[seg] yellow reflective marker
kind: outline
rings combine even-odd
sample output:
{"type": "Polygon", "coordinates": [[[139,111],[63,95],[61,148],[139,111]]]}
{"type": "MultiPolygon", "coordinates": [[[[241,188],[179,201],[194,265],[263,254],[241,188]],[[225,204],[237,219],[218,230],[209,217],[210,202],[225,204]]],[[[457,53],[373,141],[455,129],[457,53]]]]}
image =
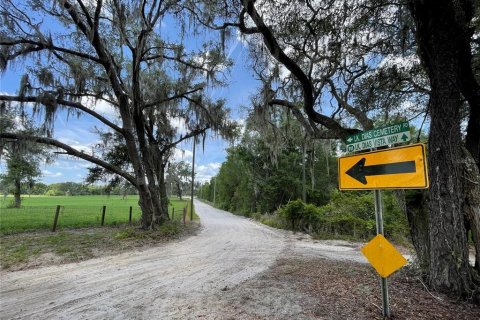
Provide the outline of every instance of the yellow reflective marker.
{"type": "Polygon", "coordinates": [[[374,238],[361,249],[361,251],[375,269],[383,279],[387,277],[399,269],[408,262],[383,235],[379,234],[374,238]]]}
{"type": "Polygon", "coordinates": [[[388,189],[419,189],[428,188],[429,184],[428,180],[427,163],[424,143],[377,151],[354,155],[338,158],[339,190],[357,190],[388,189]]]}

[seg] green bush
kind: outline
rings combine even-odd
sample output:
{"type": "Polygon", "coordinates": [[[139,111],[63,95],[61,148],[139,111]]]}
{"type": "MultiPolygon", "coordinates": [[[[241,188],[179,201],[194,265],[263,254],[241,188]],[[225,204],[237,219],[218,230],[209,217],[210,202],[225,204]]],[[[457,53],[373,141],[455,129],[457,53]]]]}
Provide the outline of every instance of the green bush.
{"type": "Polygon", "coordinates": [[[279,214],[288,222],[289,226],[292,230],[310,231],[314,228],[320,223],[322,219],[319,212],[317,207],[311,204],[306,204],[300,200],[295,200],[289,202],[283,207],[279,210],[279,214]]]}
{"type": "MultiPolygon", "coordinates": [[[[340,192],[336,190],[332,192],[330,202],[326,205],[318,207],[314,205],[304,203],[300,200],[291,201],[287,204],[279,209],[279,215],[283,218],[288,229],[302,231],[317,235],[323,238],[330,236],[331,237],[362,240],[366,240],[373,237],[376,233],[375,208],[374,208],[372,192],[340,192]]],[[[405,242],[408,237],[408,225],[405,216],[398,205],[395,196],[392,192],[384,192],[383,200],[384,206],[384,230],[386,236],[398,242],[405,242]]]]}
{"type": "Polygon", "coordinates": [[[364,240],[374,235],[375,229],[375,220],[365,220],[348,214],[336,216],[326,217],[322,222],[322,226],[316,231],[324,234],[329,234],[337,236],[347,236],[353,239],[360,239],[364,240]]]}
{"type": "Polygon", "coordinates": [[[47,196],[62,196],[66,194],[57,189],[50,189],[44,194],[47,196]]]}

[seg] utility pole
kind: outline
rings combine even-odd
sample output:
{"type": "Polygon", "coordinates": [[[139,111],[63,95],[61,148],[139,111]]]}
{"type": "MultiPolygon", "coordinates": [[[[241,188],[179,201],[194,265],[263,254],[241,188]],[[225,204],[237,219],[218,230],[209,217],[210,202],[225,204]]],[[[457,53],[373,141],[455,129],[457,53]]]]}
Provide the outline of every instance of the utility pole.
{"type": "Polygon", "coordinates": [[[192,165],[191,184],[191,195],[190,214],[190,220],[193,221],[193,205],[194,189],[194,185],[195,159],[196,140],[194,135],[193,140],[193,148],[192,165]]]}
{"type": "Polygon", "coordinates": [[[305,160],[306,154],[306,139],[305,139],[303,144],[302,161],[302,199],[305,204],[306,200],[306,167],[305,169],[306,163],[306,158],[305,160]]]}
{"type": "Polygon", "coordinates": [[[213,203],[215,206],[216,198],[216,182],[217,178],[215,175],[214,186],[214,190],[213,203]]]}

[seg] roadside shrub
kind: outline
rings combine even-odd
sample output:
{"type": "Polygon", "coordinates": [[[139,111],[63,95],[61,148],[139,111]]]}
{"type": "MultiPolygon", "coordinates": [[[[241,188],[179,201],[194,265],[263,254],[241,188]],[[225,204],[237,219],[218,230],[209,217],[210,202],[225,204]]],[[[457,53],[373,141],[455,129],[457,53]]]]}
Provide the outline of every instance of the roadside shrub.
{"type": "Polygon", "coordinates": [[[317,207],[311,204],[306,204],[300,200],[295,200],[289,202],[283,207],[279,210],[279,214],[288,222],[289,226],[292,230],[298,230],[310,232],[321,222],[321,218],[317,207]]]}
{"type": "Polygon", "coordinates": [[[372,236],[375,232],[375,220],[365,220],[358,217],[353,216],[349,214],[345,214],[343,215],[333,216],[324,218],[321,226],[316,231],[320,233],[334,235],[335,237],[342,236],[347,236],[353,239],[367,239],[372,236]]]}
{"type": "Polygon", "coordinates": [[[62,192],[57,189],[50,189],[44,194],[47,196],[62,196],[66,194],[62,192]]]}
{"type": "MultiPolygon", "coordinates": [[[[332,237],[348,239],[367,240],[376,234],[376,230],[375,211],[373,201],[373,196],[371,192],[341,192],[334,190],[331,195],[329,203],[323,206],[318,207],[311,204],[306,204],[299,200],[291,201],[286,205],[279,209],[279,215],[283,218],[288,229],[302,231],[310,233],[322,238],[332,237]]],[[[405,243],[408,236],[408,226],[405,216],[398,205],[395,196],[392,192],[384,192],[383,202],[384,204],[384,227],[385,235],[395,241],[405,243]]]]}
{"type": "Polygon", "coordinates": [[[309,188],[307,191],[307,199],[306,197],[307,202],[315,205],[318,206],[327,205],[330,200],[330,192],[322,189],[313,189],[309,188]]]}
{"type": "Polygon", "coordinates": [[[295,228],[303,214],[305,206],[305,204],[300,200],[289,201],[283,208],[280,208],[279,212],[290,224],[290,228],[295,231],[295,228]]]}
{"type": "MultiPolygon", "coordinates": [[[[11,200],[6,203],[5,208],[9,209],[13,209],[17,208],[15,206],[16,204],[14,199],[11,200]]],[[[23,201],[23,198],[21,198],[21,201],[23,201]]]]}

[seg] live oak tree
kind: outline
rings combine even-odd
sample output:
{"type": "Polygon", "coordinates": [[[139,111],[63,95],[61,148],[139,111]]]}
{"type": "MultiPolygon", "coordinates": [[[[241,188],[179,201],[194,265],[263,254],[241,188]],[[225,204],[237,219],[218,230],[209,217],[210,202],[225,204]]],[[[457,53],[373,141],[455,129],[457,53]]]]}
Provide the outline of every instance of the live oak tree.
{"type": "Polygon", "coordinates": [[[480,214],[478,165],[480,137],[480,123],[479,90],[475,60],[478,50],[473,34],[476,30],[478,7],[475,1],[429,1],[425,0],[393,1],[335,1],[276,1],[232,0],[216,6],[210,1],[202,2],[207,9],[193,1],[189,7],[203,23],[213,29],[237,28],[251,46],[258,74],[262,74],[265,85],[261,95],[265,101],[259,108],[275,105],[289,108],[313,137],[344,139],[354,132],[353,126],[371,130],[375,117],[391,118],[391,106],[397,102],[397,114],[423,114],[430,119],[429,151],[430,183],[428,207],[423,218],[413,217],[415,222],[424,221],[422,235],[413,239],[421,260],[428,262],[423,265],[429,283],[434,289],[470,297],[478,297],[479,289],[478,273],[469,265],[466,220],[471,228],[477,251],[476,261],[480,259],[479,226],[480,214]],[[412,63],[405,71],[400,63],[410,57],[412,63]],[[383,72],[385,65],[380,62],[390,60],[392,67],[383,72]],[[222,22],[209,18],[211,14],[224,17],[222,22]],[[461,121],[466,122],[466,129],[462,138],[461,121]],[[417,110],[413,110],[415,100],[421,102],[417,110]]]}
{"type": "Polygon", "coordinates": [[[96,2],[77,0],[15,2],[9,0],[1,3],[0,49],[0,67],[4,70],[21,62],[27,66],[17,95],[1,95],[0,100],[7,102],[20,102],[21,106],[33,105],[31,113],[44,115],[43,136],[5,132],[0,133],[2,139],[26,140],[59,148],[66,154],[78,157],[122,178],[138,190],[142,217],[142,227],[147,228],[168,218],[164,177],[165,165],[175,146],[181,142],[213,130],[230,137],[235,132],[235,124],[228,120],[228,111],[221,102],[209,99],[206,92],[209,86],[222,85],[216,76],[230,64],[224,58],[221,46],[212,41],[198,42],[198,47],[187,50],[182,42],[192,38],[199,29],[188,34],[188,19],[175,1],[142,1],[100,0],[96,2]],[[78,150],[54,137],[53,128],[55,114],[60,112],[70,115],[87,116],[96,120],[101,131],[112,135],[112,139],[88,152],[78,150]],[[178,34],[163,38],[162,21],[168,17],[178,19],[178,34]],[[113,109],[117,115],[112,119],[94,108],[95,104],[103,104],[113,109]],[[122,158],[115,162],[111,155],[120,150],[122,158]],[[182,128],[173,125],[172,121],[178,121],[182,128]]]}
{"type": "MultiPolygon", "coordinates": [[[[6,190],[13,190],[14,200],[13,207],[17,208],[21,208],[21,201],[22,187],[27,186],[29,191],[33,188],[37,178],[41,175],[40,164],[49,161],[51,158],[47,148],[25,141],[19,141],[5,140],[0,143],[0,159],[4,160],[5,164],[5,173],[0,175],[0,182],[6,190]]],[[[21,134],[29,134],[37,132],[31,122],[23,116],[14,112],[8,112],[5,104],[0,105],[0,133],[4,131],[14,131],[21,134]]]]}
{"type": "Polygon", "coordinates": [[[182,201],[183,191],[187,189],[188,187],[189,178],[191,174],[191,166],[186,162],[182,160],[177,162],[172,161],[168,164],[166,180],[166,184],[171,186],[171,192],[176,194],[182,201]]]}
{"type": "Polygon", "coordinates": [[[428,236],[429,242],[425,244],[428,248],[428,279],[433,288],[479,298],[480,274],[469,267],[469,255],[467,234],[464,222],[465,218],[472,226],[472,233],[477,245],[477,271],[478,271],[479,250],[478,235],[480,216],[479,188],[480,178],[478,174],[480,143],[480,87],[478,81],[478,73],[474,66],[472,52],[477,56],[479,50],[475,48],[473,35],[475,31],[474,20],[479,8],[477,2],[466,0],[457,1],[447,0],[438,1],[410,0],[408,4],[415,24],[415,32],[419,55],[429,79],[431,90],[428,108],[430,116],[429,160],[431,188],[429,194],[428,236]],[[467,127],[465,140],[462,136],[461,122],[466,114],[467,127]]]}

